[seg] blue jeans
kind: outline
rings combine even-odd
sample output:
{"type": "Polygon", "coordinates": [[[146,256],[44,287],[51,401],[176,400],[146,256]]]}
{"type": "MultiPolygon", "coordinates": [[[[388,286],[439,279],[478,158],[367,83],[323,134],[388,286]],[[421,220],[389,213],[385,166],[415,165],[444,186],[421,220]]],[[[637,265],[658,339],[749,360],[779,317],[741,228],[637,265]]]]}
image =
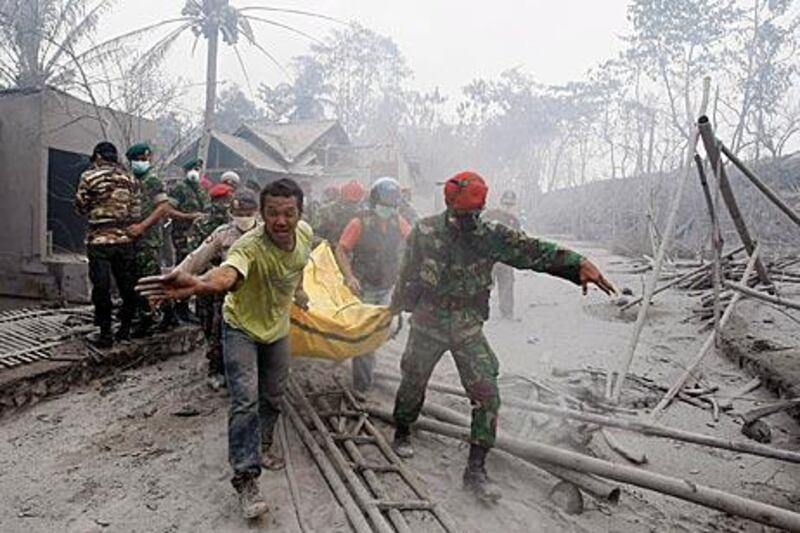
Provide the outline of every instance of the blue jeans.
{"type": "Polygon", "coordinates": [[[258,477],[261,472],[261,455],[262,445],[269,446],[272,442],[274,429],[282,408],[282,402],[287,383],[290,358],[288,336],[268,344],[255,341],[242,331],[225,324],[223,338],[224,366],[230,400],[228,427],[229,449],[229,460],[234,472],[233,483],[237,488],[247,479],[258,477]]]}
{"type": "MultiPolygon", "coordinates": [[[[375,356],[374,352],[371,352],[352,359],[352,367],[353,389],[361,393],[366,393],[370,391],[373,385],[374,379],[375,356]]],[[[363,287],[363,292],[361,297],[361,301],[366,304],[383,305],[388,305],[392,289],[378,289],[367,287],[363,287]]]]}

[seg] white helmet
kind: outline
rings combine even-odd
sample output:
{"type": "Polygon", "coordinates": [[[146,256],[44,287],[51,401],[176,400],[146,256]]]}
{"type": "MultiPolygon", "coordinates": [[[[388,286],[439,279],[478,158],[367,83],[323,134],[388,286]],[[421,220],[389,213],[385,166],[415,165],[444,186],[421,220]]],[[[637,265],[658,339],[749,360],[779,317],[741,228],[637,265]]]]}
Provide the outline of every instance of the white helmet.
{"type": "Polygon", "coordinates": [[[222,183],[227,183],[235,188],[240,184],[241,180],[240,176],[236,172],[232,171],[227,171],[222,174],[220,181],[222,183]]]}

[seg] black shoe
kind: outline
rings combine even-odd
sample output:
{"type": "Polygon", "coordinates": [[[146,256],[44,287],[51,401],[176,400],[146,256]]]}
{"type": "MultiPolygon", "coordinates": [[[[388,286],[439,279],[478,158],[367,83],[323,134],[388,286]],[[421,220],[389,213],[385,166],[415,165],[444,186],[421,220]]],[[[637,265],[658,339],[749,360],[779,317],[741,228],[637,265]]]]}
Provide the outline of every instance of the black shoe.
{"type": "Polygon", "coordinates": [[[179,321],[186,324],[199,324],[199,320],[197,318],[190,310],[187,302],[182,302],[175,306],[175,313],[179,321]]]}
{"type": "Polygon", "coordinates": [[[129,341],[131,338],[131,329],[129,324],[122,324],[118,329],[115,334],[115,340],[120,342],[125,341],[129,341]]]}
{"type": "Polygon", "coordinates": [[[171,331],[180,326],[180,323],[174,313],[168,313],[170,314],[165,314],[160,323],[158,324],[157,329],[160,332],[166,332],[171,331]]]}
{"type": "Polygon", "coordinates": [[[88,336],[89,342],[97,348],[102,349],[107,349],[113,347],[114,340],[112,334],[110,330],[106,330],[98,333],[95,333],[88,336]]]}
{"type": "Polygon", "coordinates": [[[152,334],[153,320],[149,317],[143,317],[139,322],[133,330],[131,334],[131,338],[137,339],[150,337],[152,334]]]}
{"type": "Polygon", "coordinates": [[[481,500],[488,503],[497,503],[501,498],[501,493],[499,489],[489,478],[484,467],[467,467],[464,472],[463,477],[464,486],[471,491],[481,500]]]}

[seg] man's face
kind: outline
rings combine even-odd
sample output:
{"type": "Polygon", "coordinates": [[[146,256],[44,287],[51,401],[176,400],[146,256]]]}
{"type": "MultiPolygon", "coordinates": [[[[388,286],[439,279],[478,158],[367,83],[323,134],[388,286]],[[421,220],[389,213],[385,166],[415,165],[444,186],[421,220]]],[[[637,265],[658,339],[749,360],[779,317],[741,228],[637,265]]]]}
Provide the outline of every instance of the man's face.
{"type": "Polygon", "coordinates": [[[295,230],[301,216],[301,212],[297,203],[297,198],[293,196],[289,197],[277,196],[266,196],[264,203],[262,214],[265,224],[266,231],[271,240],[282,249],[289,251],[294,249],[295,239],[295,230]]]}

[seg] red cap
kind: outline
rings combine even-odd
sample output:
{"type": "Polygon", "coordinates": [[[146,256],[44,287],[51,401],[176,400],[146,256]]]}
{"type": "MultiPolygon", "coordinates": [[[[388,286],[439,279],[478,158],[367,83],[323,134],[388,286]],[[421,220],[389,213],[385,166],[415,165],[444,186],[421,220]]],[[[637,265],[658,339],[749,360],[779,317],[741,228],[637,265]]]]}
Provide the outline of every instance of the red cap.
{"type": "Polygon", "coordinates": [[[356,203],[363,200],[366,192],[362,184],[356,180],[350,180],[350,181],[341,186],[341,196],[343,200],[352,203],[356,203]]]}
{"type": "Polygon", "coordinates": [[[456,174],[447,180],[444,187],[445,202],[448,208],[463,210],[469,210],[482,209],[485,205],[488,189],[487,185],[481,176],[473,171],[463,171],[456,174]]]}
{"type": "Polygon", "coordinates": [[[219,198],[231,195],[233,193],[233,189],[230,185],[223,183],[219,183],[212,186],[209,191],[209,194],[212,199],[219,198]]]}

